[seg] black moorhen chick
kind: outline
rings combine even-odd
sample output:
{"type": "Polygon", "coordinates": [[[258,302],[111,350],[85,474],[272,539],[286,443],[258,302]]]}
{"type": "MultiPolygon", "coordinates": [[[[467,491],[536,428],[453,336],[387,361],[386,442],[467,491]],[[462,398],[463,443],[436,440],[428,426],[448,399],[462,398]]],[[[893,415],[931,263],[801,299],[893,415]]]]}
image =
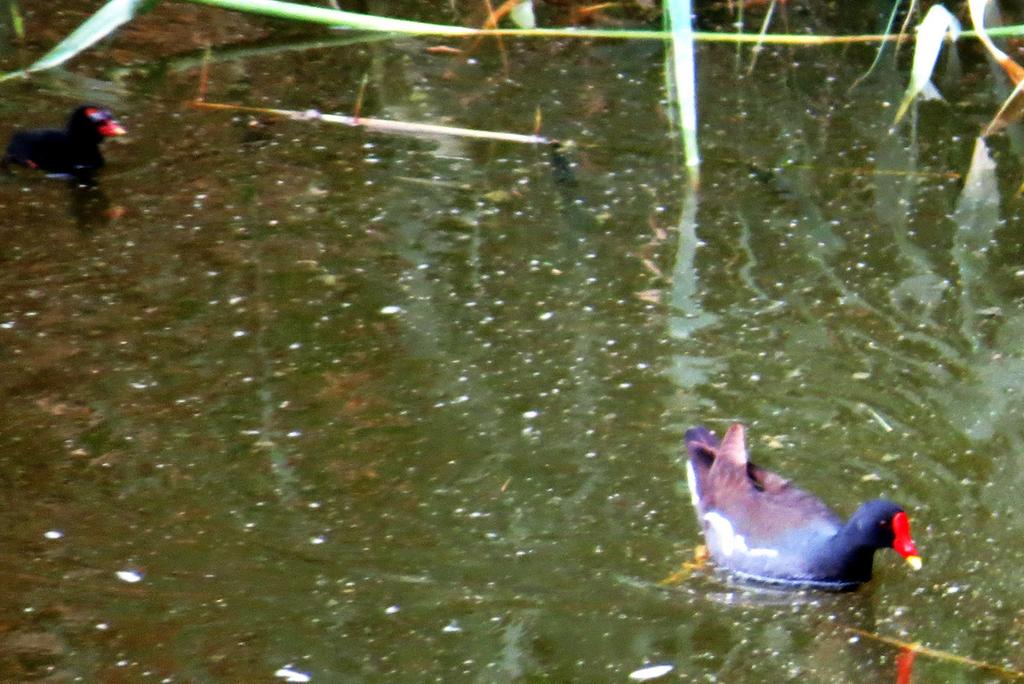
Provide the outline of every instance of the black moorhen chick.
{"type": "Polygon", "coordinates": [[[7,147],[3,162],[5,168],[11,162],[30,168],[43,170],[53,174],[62,174],[80,177],[90,177],[105,163],[99,147],[105,138],[122,135],[126,132],[107,109],[91,105],[82,105],[73,111],[64,130],[54,129],[35,129],[17,132],[12,137],[7,147]]]}
{"type": "Polygon", "coordinates": [[[743,425],[736,423],[729,428],[721,442],[705,427],[696,427],[685,432],[685,442],[689,457],[687,469],[690,492],[711,558],[722,567],[744,578],[767,582],[832,590],[851,590],[871,579],[874,553],[877,549],[893,547],[916,570],[922,565],[910,533],[908,517],[901,507],[883,499],[865,503],[845,522],[817,497],[796,487],[787,480],[748,461],[743,425]]]}

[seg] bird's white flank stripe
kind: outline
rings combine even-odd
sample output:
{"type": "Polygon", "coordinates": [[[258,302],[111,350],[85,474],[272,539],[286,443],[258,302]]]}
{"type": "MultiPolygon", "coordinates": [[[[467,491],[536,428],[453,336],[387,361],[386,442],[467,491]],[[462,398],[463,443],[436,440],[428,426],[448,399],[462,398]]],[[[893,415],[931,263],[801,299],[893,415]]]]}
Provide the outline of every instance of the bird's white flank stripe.
{"type": "Polygon", "coordinates": [[[704,518],[713,530],[723,555],[731,556],[735,553],[741,553],[749,556],[770,557],[777,557],[779,554],[777,550],[768,548],[748,548],[744,536],[736,534],[730,521],[716,511],[705,513],[704,518]]]}

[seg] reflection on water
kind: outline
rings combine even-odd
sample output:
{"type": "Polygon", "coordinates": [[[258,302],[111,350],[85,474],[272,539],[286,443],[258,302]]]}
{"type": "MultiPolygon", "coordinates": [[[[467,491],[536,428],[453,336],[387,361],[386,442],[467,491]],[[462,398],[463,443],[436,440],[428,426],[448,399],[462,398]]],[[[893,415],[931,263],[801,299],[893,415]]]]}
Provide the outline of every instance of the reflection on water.
{"type": "Polygon", "coordinates": [[[105,191],[98,185],[85,185],[72,181],[69,185],[69,213],[78,229],[82,231],[88,231],[100,229],[109,223],[114,216],[111,203],[105,191]]]}
{"type": "MultiPolygon", "coordinates": [[[[546,150],[491,143],[390,137],[302,122],[262,124],[178,107],[196,74],[152,71],[130,116],[135,138],[112,151],[97,188],[77,188],[23,174],[0,183],[0,348],[2,513],[0,679],[266,681],[306,673],[314,680],[619,681],[648,664],[673,664],[672,678],[732,681],[896,681],[910,670],[897,647],[850,630],[914,642],[1020,669],[1020,417],[1021,241],[998,139],[971,164],[972,125],[928,103],[912,127],[891,132],[891,102],[902,89],[898,72],[880,74],[848,94],[845,85],[873,59],[869,50],[815,53],[824,64],[767,51],[758,59],[759,80],[741,78],[729,49],[702,49],[703,78],[725,86],[703,92],[705,176],[700,194],[687,196],[660,118],[660,79],[652,45],[509,45],[509,78],[481,79],[501,68],[500,53],[483,48],[471,63],[423,56],[417,43],[254,54],[210,69],[213,95],[295,108],[351,110],[362,73],[373,74],[368,102],[381,116],[521,131],[541,105],[548,135],[577,143],[554,173],[546,150]],[[846,512],[880,495],[909,507],[926,567],[914,576],[880,555],[873,585],[850,596],[766,594],[709,571],[667,588],[659,585],[699,543],[679,464],[683,428],[737,419],[758,426],[754,456],[846,512]]],[[[988,681],[976,667],[921,656],[912,664],[920,681],[988,681]]],[[[21,94],[26,110],[50,107],[21,94]]]]}

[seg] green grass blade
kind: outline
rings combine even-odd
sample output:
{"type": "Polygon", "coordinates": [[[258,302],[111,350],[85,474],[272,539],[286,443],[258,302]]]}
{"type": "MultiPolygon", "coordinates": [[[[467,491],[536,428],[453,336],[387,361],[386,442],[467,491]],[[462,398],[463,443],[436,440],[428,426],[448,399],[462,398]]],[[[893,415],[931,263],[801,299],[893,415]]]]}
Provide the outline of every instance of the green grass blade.
{"type": "Polygon", "coordinates": [[[23,17],[18,4],[17,0],[11,0],[9,7],[10,12],[12,29],[17,39],[22,40],[25,38],[23,17]]]}
{"type": "Polygon", "coordinates": [[[672,86],[671,93],[675,95],[675,104],[678,110],[685,160],[692,186],[696,187],[699,177],[698,170],[700,163],[699,150],[697,142],[697,117],[695,47],[692,19],[692,6],[690,0],[665,0],[664,6],[666,20],[670,35],[672,86]]]}
{"type": "Polygon", "coordinates": [[[925,88],[929,83],[943,42],[948,34],[954,42],[960,34],[960,22],[941,5],[933,5],[918,28],[910,81],[895,117],[895,123],[899,123],[913,101],[925,88]]]}
{"type": "Polygon", "coordinates": [[[284,19],[298,20],[358,30],[437,35],[471,35],[477,32],[473,29],[458,26],[435,24],[383,17],[273,0],[187,0],[192,3],[284,19]]]}
{"type": "MultiPolygon", "coordinates": [[[[764,37],[768,35],[769,26],[777,4],[777,0],[771,0],[764,18],[759,36],[764,37]]],[[[764,44],[759,42],[753,46],[751,61],[747,71],[748,76],[753,74],[755,67],[758,55],[764,44]]]]}
{"type": "Polygon", "coordinates": [[[55,47],[26,69],[22,71],[5,74],[0,80],[4,80],[17,76],[22,76],[28,73],[47,69],[60,65],[109,35],[119,27],[134,17],[147,4],[147,0],[110,0],[107,3],[55,47]]]}
{"type": "MultiPolygon", "coordinates": [[[[856,79],[850,87],[848,91],[853,91],[856,87],[873,73],[879,65],[889,46],[889,42],[880,42],[874,58],[866,72],[856,79]]],[[[901,3],[895,0],[885,27],[885,31],[884,35],[888,36],[892,34],[892,30],[895,25],[901,3]]],[[[913,9],[913,0],[911,6],[911,12],[913,9]]],[[[908,13],[907,20],[911,17],[908,13]]],[[[898,49],[899,43],[896,44],[898,49]]]]}

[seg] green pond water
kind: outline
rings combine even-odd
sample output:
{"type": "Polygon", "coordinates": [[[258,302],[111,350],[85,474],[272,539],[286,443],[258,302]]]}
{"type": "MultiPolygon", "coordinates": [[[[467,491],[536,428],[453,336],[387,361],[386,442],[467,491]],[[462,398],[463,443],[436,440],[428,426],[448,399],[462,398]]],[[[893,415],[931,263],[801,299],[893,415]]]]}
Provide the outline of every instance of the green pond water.
{"type": "MultiPolygon", "coordinates": [[[[701,190],[689,194],[665,106],[660,43],[526,40],[482,43],[470,57],[426,51],[447,41],[425,38],[308,47],[310,41],[340,41],[337,33],[170,6],[146,18],[149,34],[124,31],[59,72],[3,85],[2,128],[58,124],[80,100],[109,105],[131,134],[105,146],[108,163],[97,188],[83,189],[21,170],[0,179],[0,674],[4,682],[378,682],[620,682],[647,665],[672,666],[658,682],[894,682],[910,668],[899,647],[861,633],[921,644],[993,667],[921,655],[912,664],[914,682],[995,682],[1024,667],[1024,508],[1024,241],[1019,130],[994,137],[976,154],[975,140],[1006,92],[972,42],[943,71],[946,102],[924,102],[893,129],[911,51],[850,90],[875,57],[873,47],[766,48],[749,76],[750,50],[707,44],[699,50],[701,190]],[[842,595],[768,591],[735,583],[709,567],[668,582],[701,541],[684,483],[681,434],[696,423],[721,431],[734,419],[747,423],[754,459],[817,493],[844,515],[879,495],[906,506],[925,567],[912,573],[893,552],[878,553],[871,585],[842,595]],[[194,27],[216,35],[207,99],[238,104],[351,114],[365,76],[365,116],[530,133],[539,108],[543,134],[569,142],[572,183],[543,147],[435,136],[415,137],[192,108],[202,47],[160,36],[194,27]]],[[[91,4],[65,2],[26,11],[30,41],[3,51],[4,69],[26,65],[88,15],[91,4]]],[[[366,3],[371,12],[431,19],[417,3],[366,3]]]]}

